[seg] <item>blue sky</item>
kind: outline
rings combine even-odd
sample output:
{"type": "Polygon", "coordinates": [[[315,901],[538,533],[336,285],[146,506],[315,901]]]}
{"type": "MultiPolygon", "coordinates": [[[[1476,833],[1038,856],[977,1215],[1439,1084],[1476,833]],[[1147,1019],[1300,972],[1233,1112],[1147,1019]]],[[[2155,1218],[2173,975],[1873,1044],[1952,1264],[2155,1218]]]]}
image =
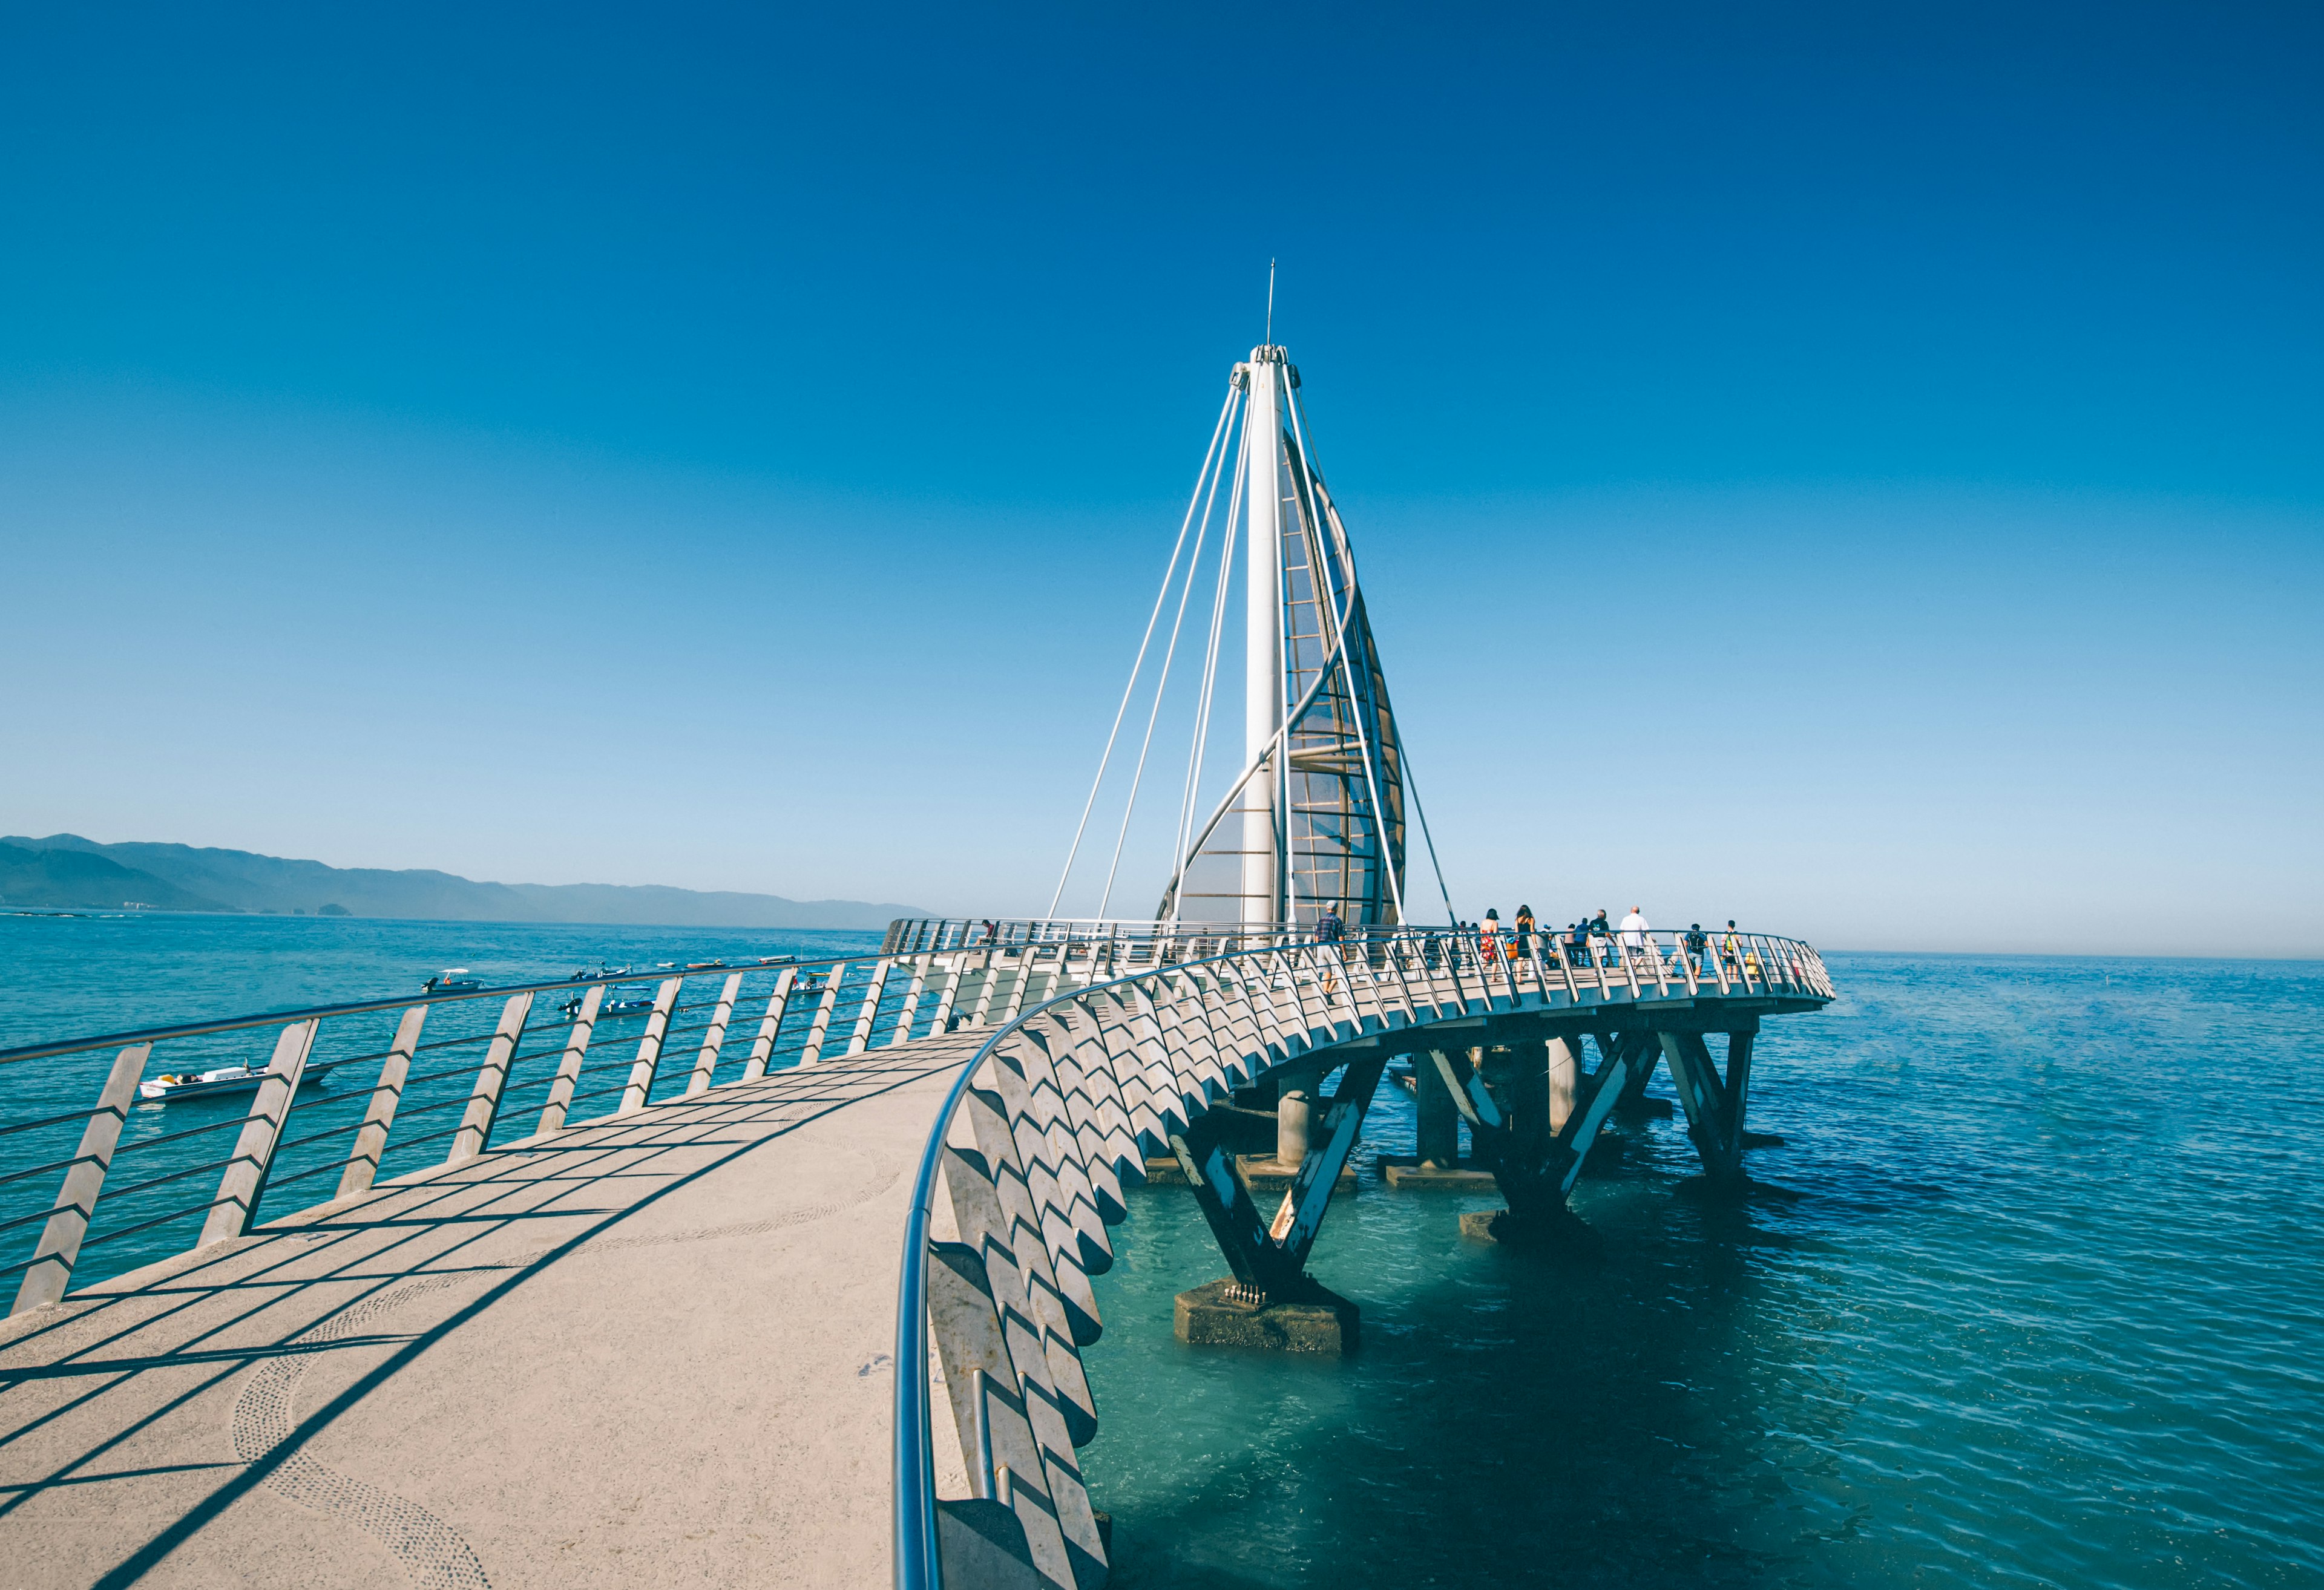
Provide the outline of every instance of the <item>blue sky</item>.
{"type": "Polygon", "coordinates": [[[1461,910],[1644,905],[1656,922],[1735,914],[1840,946],[2322,953],[2324,227],[2324,23],[2291,8],[1414,9],[1180,7],[1125,22],[1079,10],[394,8],[10,8],[0,40],[0,550],[8,567],[0,823],[544,881],[656,882],[911,901],[982,914],[1044,905],[1231,364],[1259,338],[1267,259],[1283,262],[1277,316],[1356,543],[1392,685],[1461,910]]]}

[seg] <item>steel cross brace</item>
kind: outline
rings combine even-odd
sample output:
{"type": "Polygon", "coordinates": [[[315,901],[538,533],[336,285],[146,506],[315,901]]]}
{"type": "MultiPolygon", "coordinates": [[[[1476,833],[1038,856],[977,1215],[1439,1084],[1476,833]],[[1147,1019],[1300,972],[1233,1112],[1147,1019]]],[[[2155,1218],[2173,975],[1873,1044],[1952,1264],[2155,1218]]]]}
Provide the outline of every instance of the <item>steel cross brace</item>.
{"type": "Polygon", "coordinates": [[[1336,1090],[1320,1105],[1316,1129],[1323,1145],[1310,1147],[1288,1191],[1270,1219],[1266,1217],[1235,1171],[1233,1157],[1220,1144],[1222,1117],[1207,1114],[1169,1138],[1170,1144],[1238,1283],[1274,1300],[1295,1299],[1313,1288],[1304,1270],[1337,1182],[1387,1062],[1385,1054],[1370,1054],[1350,1060],[1336,1090]]]}
{"type": "MultiPolygon", "coordinates": [[[[1588,1075],[1575,1078],[1572,1111],[1558,1130],[1549,1130],[1545,1078],[1526,1074],[1505,1083],[1506,1109],[1483,1075],[1439,1050],[1433,1058],[1463,1116],[1468,1119],[1478,1156],[1489,1163],[1512,1213],[1521,1220],[1549,1222],[1560,1215],[1595,1135],[1634,1074],[1651,1062],[1660,1042],[1653,1033],[1616,1034],[1610,1045],[1600,1038],[1600,1064],[1588,1075]]],[[[1563,1040],[1578,1044],[1578,1033],[1563,1040]]]]}

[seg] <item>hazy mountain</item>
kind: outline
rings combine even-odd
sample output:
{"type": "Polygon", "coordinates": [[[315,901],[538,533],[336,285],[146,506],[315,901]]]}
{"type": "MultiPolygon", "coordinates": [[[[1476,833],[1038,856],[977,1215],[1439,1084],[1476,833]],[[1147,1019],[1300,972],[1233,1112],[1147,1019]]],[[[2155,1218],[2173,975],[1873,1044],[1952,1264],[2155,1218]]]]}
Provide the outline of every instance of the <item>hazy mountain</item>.
{"type": "Polygon", "coordinates": [[[133,903],[161,909],[194,911],[226,910],[222,903],[99,854],[68,849],[30,849],[16,841],[0,841],[0,906],[117,910],[133,903]]]}
{"type": "MultiPolygon", "coordinates": [[[[109,865],[125,894],[94,871],[86,880],[110,909],[134,899],[169,909],[321,914],[410,919],[585,923],[612,924],[846,929],[883,927],[895,917],[929,914],[913,906],[842,900],[798,901],[770,895],[645,886],[506,884],[472,880],[438,870],[352,869],[235,850],[152,842],[103,844],[69,833],[39,839],[8,837],[0,845],[53,860],[32,863],[42,869],[73,868],[76,857],[109,865]],[[139,893],[126,881],[141,878],[170,894],[139,893]]],[[[63,905],[69,902],[23,896],[0,873],[0,896],[9,905],[63,905]]]]}

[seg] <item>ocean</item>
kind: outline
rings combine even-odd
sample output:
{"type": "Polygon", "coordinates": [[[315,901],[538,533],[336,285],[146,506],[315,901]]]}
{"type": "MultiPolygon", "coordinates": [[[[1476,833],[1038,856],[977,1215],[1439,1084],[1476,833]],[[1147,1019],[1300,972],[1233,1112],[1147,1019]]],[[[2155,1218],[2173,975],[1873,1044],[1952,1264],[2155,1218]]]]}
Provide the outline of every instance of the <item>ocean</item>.
{"type": "MultiPolygon", "coordinates": [[[[1184,1347],[1171,1335],[1171,1295],[1225,1272],[1184,1190],[1137,1189],[1098,1294],[1108,1328],[1085,1355],[1102,1428],[1081,1456],[1095,1503],[1115,1516],[1115,1587],[1834,1585],[2284,1586],[2324,1584],[2324,964],[1827,954],[1842,998],[1824,1014],[1768,1021],[1756,1054],[1750,1125],[1784,1141],[1750,1153],[1751,1190],[1738,1202],[1704,1196],[1689,1144],[1671,1120],[1609,1130],[1573,1199],[1603,1245],[1586,1259],[1462,1240],[1457,1215],[1495,1199],[1387,1190],[1370,1161],[1410,1146],[1410,1105],[1383,1086],[1360,1147],[1361,1191],[1335,1204],[1311,1261],[1318,1279],[1363,1307],[1361,1345],[1339,1361],[1184,1347]]],[[[406,992],[447,965],[503,982],[596,965],[874,951],[877,935],[235,917],[0,918],[14,991],[0,1016],[0,1046],[216,1014],[406,992]]],[[[0,1123],[84,1106],[104,1060],[9,1066],[0,1123]]],[[[0,1218],[46,1206],[50,1178],[0,1184],[0,1218]]]]}

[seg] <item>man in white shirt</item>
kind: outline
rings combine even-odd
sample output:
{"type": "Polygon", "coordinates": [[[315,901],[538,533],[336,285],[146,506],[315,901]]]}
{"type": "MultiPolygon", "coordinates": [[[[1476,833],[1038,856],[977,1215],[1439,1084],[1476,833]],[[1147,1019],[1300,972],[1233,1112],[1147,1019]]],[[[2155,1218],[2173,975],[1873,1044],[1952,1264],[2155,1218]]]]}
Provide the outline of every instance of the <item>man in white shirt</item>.
{"type": "Polygon", "coordinates": [[[1628,914],[1620,923],[1618,931],[1621,942],[1633,960],[1642,959],[1648,945],[1648,924],[1635,904],[1628,914]]]}

